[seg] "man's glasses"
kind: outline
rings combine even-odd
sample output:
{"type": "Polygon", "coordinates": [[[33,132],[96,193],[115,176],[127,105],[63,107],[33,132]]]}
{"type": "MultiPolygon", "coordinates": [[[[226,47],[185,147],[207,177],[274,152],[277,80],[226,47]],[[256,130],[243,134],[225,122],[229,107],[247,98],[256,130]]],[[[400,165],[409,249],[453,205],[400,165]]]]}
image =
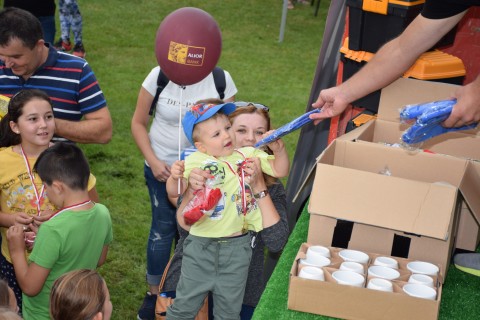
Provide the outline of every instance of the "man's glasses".
{"type": "Polygon", "coordinates": [[[244,107],[253,106],[257,108],[258,109],[264,110],[268,112],[270,108],[262,104],[250,102],[240,101],[233,102],[237,108],[240,107],[244,107]]]}

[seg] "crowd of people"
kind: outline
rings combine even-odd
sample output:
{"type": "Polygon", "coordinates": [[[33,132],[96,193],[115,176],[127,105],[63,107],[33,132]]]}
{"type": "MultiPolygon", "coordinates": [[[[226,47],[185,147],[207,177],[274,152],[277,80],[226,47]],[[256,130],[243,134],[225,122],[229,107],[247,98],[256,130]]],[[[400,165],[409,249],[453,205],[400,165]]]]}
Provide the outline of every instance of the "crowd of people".
{"type": "MultiPolygon", "coordinates": [[[[280,138],[261,149],[254,148],[255,143],[272,133],[269,108],[261,103],[236,101],[237,88],[229,72],[222,69],[225,85],[221,91],[212,72],[197,84],[181,86],[169,81],[160,93],[156,85],[161,71],[157,65],[147,76],[141,86],[131,124],[132,135],[145,160],[144,175],[151,202],[151,225],[146,247],[146,281],[149,289],[138,311],[137,319],[154,320],[158,296],[176,298],[166,311],[166,319],[193,319],[207,300],[211,319],[251,319],[265,286],[264,269],[264,251],[281,252],[288,238],[285,189],[279,179],[288,175],[290,163],[284,144],[280,138]],[[190,151],[181,158],[179,151],[190,151]]],[[[52,1],[47,1],[49,10],[38,12],[9,6],[13,1],[5,1],[5,9],[0,11],[0,94],[9,97],[8,112],[0,121],[0,219],[1,243],[0,268],[0,319],[110,319],[113,310],[107,284],[95,269],[105,262],[113,236],[110,214],[96,192],[96,178],[90,171],[88,160],[76,143],[108,143],[112,136],[112,122],[106,101],[94,73],[81,54],[66,54],[69,31],[62,30],[59,50],[54,47],[51,33],[52,1]]],[[[439,1],[427,0],[421,13],[400,36],[384,45],[366,67],[341,85],[321,91],[313,107],[323,111],[311,116],[315,123],[340,114],[350,103],[394,81],[423,53],[459,22],[470,6],[480,6],[480,1],[439,1]]],[[[460,88],[456,92],[457,103],[444,126],[456,127],[480,121],[480,76],[460,88]]],[[[464,254],[455,257],[455,263],[468,272],[480,269],[480,254],[464,254]]],[[[80,15],[76,1],[60,1],[61,14],[80,15]]],[[[81,17],[73,32],[76,46],[81,43],[81,17]]]]}

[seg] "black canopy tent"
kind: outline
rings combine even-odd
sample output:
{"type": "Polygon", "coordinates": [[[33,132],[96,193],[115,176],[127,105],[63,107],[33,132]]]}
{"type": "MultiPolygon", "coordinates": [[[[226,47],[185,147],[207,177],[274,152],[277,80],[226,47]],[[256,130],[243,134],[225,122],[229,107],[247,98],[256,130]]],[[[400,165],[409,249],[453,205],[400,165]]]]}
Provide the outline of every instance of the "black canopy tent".
{"type": "MultiPolygon", "coordinates": [[[[330,121],[326,120],[315,126],[311,123],[304,126],[301,130],[286,187],[287,213],[289,223],[290,233],[293,229],[298,217],[309,197],[312,189],[313,179],[314,175],[312,174],[315,167],[316,158],[327,147],[330,125],[330,121]]],[[[337,73],[340,55],[339,54],[345,25],[346,7],[346,0],[336,1],[331,1],[326,21],[325,29],[318,61],[309,99],[306,108],[306,112],[312,110],[311,104],[317,100],[320,90],[336,85],[337,73]]],[[[269,253],[267,257],[266,268],[266,279],[267,281],[279,258],[279,253],[269,253]]]]}

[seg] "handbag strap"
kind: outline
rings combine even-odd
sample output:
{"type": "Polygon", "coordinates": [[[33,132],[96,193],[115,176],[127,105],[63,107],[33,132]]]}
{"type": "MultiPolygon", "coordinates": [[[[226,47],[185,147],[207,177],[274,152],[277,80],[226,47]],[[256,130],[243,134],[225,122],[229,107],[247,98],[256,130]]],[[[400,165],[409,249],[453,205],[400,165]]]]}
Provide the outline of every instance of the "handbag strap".
{"type": "Polygon", "coordinates": [[[159,286],[159,292],[161,293],[163,290],[164,283],[166,279],[167,274],[172,261],[175,255],[174,253],[170,259],[167,264],[162,275],[162,277],[159,286]]]}

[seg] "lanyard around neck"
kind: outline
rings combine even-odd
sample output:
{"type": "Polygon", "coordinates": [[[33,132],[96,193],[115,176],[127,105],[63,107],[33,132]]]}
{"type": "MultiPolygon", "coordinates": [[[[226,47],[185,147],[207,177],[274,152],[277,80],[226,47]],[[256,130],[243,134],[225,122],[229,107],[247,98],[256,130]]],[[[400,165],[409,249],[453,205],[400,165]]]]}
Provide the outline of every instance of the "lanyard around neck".
{"type": "Polygon", "coordinates": [[[246,193],[245,180],[245,173],[243,167],[245,163],[246,159],[245,155],[240,151],[238,150],[234,150],[237,152],[241,155],[242,155],[244,160],[239,164],[238,165],[238,170],[234,170],[233,166],[227,161],[223,160],[224,163],[226,163],[231,172],[238,178],[241,189],[242,205],[242,210],[244,215],[246,215],[247,211],[246,193]]]}
{"type": "Polygon", "coordinates": [[[49,220],[50,220],[66,211],[80,207],[90,203],[92,203],[92,201],[91,200],[87,200],[70,206],[65,207],[62,209],[58,211],[49,218],[49,220]]]}
{"type": "Polygon", "coordinates": [[[42,197],[43,199],[44,191],[44,186],[42,183],[42,187],[39,193],[37,188],[35,184],[33,172],[32,171],[27,157],[25,153],[21,144],[20,143],[21,153],[24,160],[25,164],[35,195],[36,199],[37,215],[40,215],[41,211],[42,197]]]}

